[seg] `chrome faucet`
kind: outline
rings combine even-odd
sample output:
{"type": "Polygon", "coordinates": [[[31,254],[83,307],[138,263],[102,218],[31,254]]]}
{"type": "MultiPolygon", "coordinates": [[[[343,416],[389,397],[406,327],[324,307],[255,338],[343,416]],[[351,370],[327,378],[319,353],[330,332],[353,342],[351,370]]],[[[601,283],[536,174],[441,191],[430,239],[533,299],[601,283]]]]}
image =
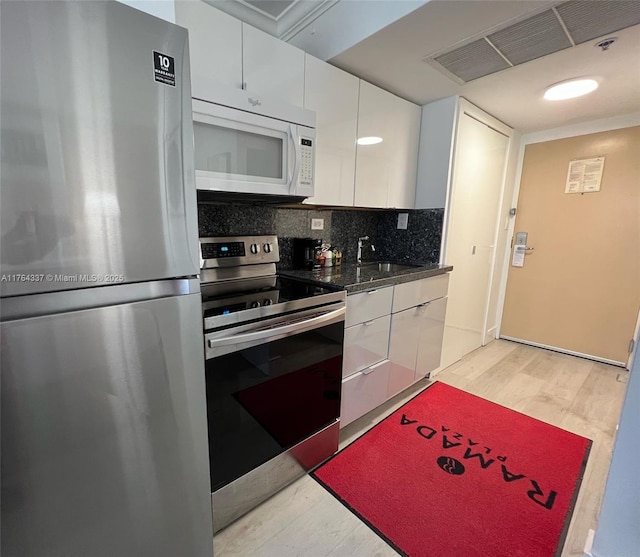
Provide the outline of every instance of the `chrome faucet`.
{"type": "MultiPolygon", "coordinates": [[[[363,241],[369,240],[369,236],[363,236],[365,237],[361,237],[358,239],[357,254],[357,263],[359,266],[362,262],[362,253],[363,241]]],[[[370,244],[371,250],[375,252],[375,246],[372,244],[370,244]]]]}

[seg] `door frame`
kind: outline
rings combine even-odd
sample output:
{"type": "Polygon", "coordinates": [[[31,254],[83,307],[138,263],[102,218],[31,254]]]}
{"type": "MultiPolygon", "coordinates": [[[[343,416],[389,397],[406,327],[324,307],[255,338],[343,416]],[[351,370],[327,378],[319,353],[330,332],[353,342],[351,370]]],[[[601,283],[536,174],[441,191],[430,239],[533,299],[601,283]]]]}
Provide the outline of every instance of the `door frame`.
{"type": "MultiPolygon", "coordinates": [[[[627,128],[627,127],[640,126],[640,111],[629,114],[584,122],[576,124],[521,135],[516,167],[515,180],[513,187],[513,197],[511,207],[516,209],[518,204],[524,159],[526,145],[584,135],[627,128]]],[[[514,234],[515,222],[515,214],[509,217],[508,233],[506,234],[504,257],[502,264],[501,282],[497,307],[495,338],[501,338],[502,317],[504,308],[507,283],[512,251],[511,242],[514,234]]],[[[574,355],[586,357],[590,359],[598,359],[585,354],[571,353],[574,355]]],[[[630,357],[625,368],[629,369],[632,360],[630,357]]],[[[637,321],[640,325],[640,310],[637,321]]]]}

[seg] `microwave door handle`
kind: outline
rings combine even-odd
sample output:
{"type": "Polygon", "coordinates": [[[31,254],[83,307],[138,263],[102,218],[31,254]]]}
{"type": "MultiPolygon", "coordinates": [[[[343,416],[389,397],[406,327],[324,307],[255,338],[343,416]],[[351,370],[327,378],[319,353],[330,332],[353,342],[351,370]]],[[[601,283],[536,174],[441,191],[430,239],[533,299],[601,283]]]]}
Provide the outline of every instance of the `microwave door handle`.
{"type": "Polygon", "coordinates": [[[293,152],[293,169],[289,181],[289,192],[293,194],[297,186],[299,169],[300,152],[299,139],[297,132],[297,126],[290,124],[289,129],[289,133],[291,144],[293,149],[288,152],[293,152]]]}
{"type": "Polygon", "coordinates": [[[263,340],[275,337],[282,338],[317,328],[323,325],[339,321],[344,318],[345,308],[341,308],[312,317],[304,320],[298,321],[280,326],[258,331],[245,333],[212,339],[207,339],[207,348],[211,349],[230,344],[238,344],[263,340]]]}

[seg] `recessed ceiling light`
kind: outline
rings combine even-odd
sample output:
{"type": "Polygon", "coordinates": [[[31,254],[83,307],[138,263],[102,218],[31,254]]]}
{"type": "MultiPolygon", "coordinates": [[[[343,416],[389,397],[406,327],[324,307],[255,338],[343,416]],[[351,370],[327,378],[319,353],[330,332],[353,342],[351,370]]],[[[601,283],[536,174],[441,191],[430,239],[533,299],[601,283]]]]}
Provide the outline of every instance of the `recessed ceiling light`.
{"type": "Polygon", "coordinates": [[[380,143],[383,141],[383,138],[375,136],[369,136],[365,137],[362,137],[357,139],[357,144],[360,145],[372,145],[380,143]]]}
{"type": "Polygon", "coordinates": [[[556,84],[546,89],[543,97],[547,100],[563,100],[577,97],[588,94],[598,88],[598,82],[593,79],[573,79],[571,80],[556,84]]]}

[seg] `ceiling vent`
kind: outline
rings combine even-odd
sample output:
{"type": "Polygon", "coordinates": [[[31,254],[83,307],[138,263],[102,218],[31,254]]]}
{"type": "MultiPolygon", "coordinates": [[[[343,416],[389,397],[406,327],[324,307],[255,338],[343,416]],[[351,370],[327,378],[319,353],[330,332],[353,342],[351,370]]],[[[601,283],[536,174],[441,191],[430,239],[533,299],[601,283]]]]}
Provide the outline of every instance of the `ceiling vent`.
{"type": "Polygon", "coordinates": [[[480,38],[476,36],[472,40],[454,49],[428,56],[423,60],[441,69],[460,83],[465,83],[597,38],[640,23],[640,0],[573,0],[558,5],[501,29],[494,29],[480,38]]]}
{"type": "Polygon", "coordinates": [[[480,39],[464,46],[439,56],[435,59],[439,64],[464,81],[470,81],[511,67],[509,63],[484,39],[480,39]]]}
{"type": "Polygon", "coordinates": [[[640,23],[640,2],[636,0],[604,0],[592,1],[571,1],[557,6],[557,12],[564,22],[568,32],[576,44],[580,44],[608,34],[640,23]]]}

